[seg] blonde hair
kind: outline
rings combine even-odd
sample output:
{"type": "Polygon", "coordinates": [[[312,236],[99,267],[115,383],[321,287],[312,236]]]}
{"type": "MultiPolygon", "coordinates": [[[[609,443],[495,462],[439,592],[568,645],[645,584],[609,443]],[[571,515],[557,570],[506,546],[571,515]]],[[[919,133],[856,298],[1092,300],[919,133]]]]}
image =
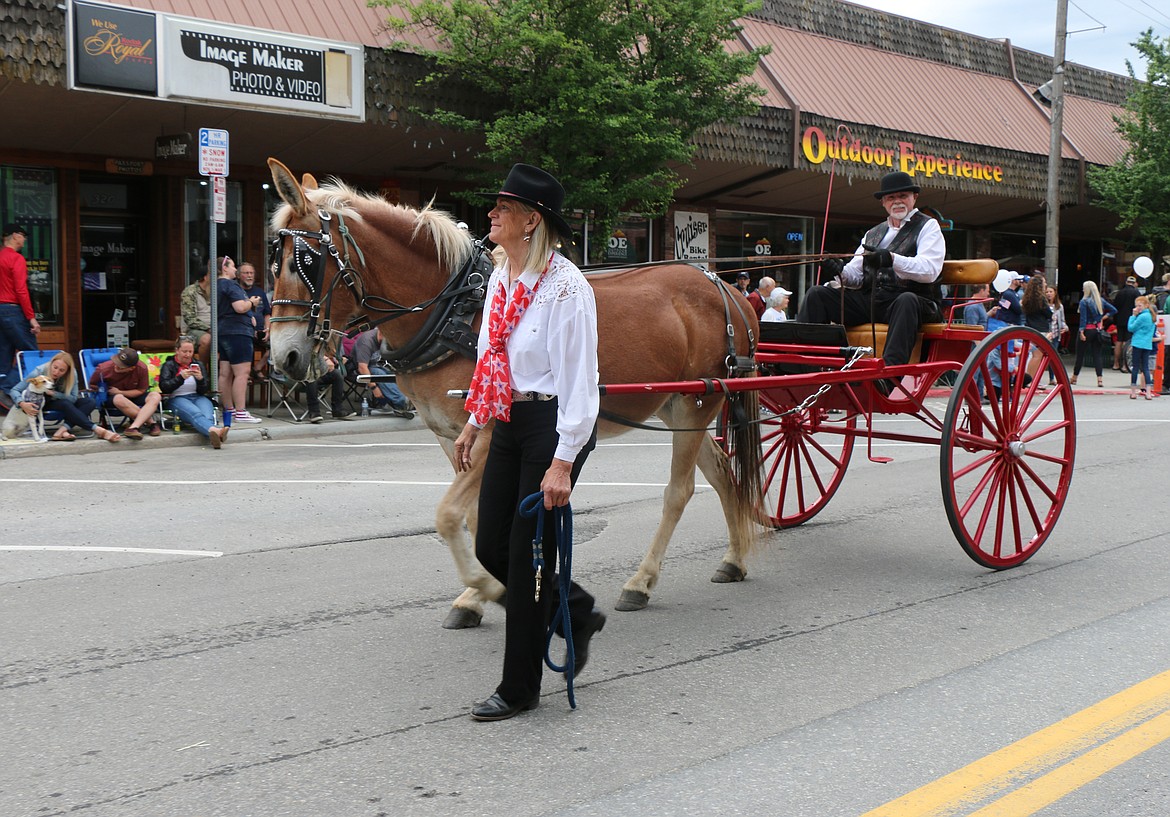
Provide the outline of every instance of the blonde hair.
{"type": "MultiPolygon", "coordinates": [[[[549,261],[551,255],[556,249],[557,237],[554,231],[549,228],[547,219],[544,213],[540,213],[541,219],[530,235],[527,253],[523,259],[512,259],[522,261],[522,272],[532,271],[538,273],[542,272],[549,261]]],[[[519,208],[522,213],[526,215],[539,210],[526,203],[518,200],[512,200],[510,204],[519,208]]]]}
{"type": "Polygon", "coordinates": [[[1158,314],[1156,308],[1147,296],[1143,295],[1139,295],[1135,300],[1135,306],[1144,304],[1144,308],[1149,312],[1152,319],[1156,325],[1158,321],[1158,314]]]}
{"type": "Polygon", "coordinates": [[[1095,283],[1091,281],[1085,281],[1083,285],[1083,297],[1091,297],[1094,304],[1097,310],[1098,314],[1103,315],[1104,311],[1101,298],[1100,293],[1095,283]]]}
{"type": "Polygon", "coordinates": [[[66,374],[61,378],[62,389],[60,390],[68,394],[73,391],[76,380],[76,367],[72,355],[64,350],[54,355],[50,360],[46,370],[47,375],[51,371],[52,363],[60,360],[66,363],[68,370],[66,374]]]}

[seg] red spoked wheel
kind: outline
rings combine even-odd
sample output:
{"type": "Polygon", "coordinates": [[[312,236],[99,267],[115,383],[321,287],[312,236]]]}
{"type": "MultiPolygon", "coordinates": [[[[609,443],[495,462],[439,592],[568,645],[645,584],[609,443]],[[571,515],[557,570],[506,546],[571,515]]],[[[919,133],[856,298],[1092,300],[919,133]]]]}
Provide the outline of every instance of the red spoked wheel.
{"type": "Polygon", "coordinates": [[[812,404],[809,408],[793,411],[795,404],[781,405],[770,391],[760,391],[763,486],[767,515],[774,527],[781,528],[793,527],[808,521],[827,505],[842,481],[853,450],[856,414],[833,422],[829,409],[812,404]]]}
{"type": "Polygon", "coordinates": [[[941,442],[941,478],[944,503],[952,531],[967,554],[978,564],[995,570],[1019,566],[1034,555],[1051,534],[1066,500],[1073,471],[1075,448],[1075,409],[1068,375],[1054,348],[1040,334],[1028,328],[1014,327],[997,331],[980,342],[959,373],[944,420],[941,442]],[[1050,371],[1057,384],[1046,388],[1050,371]],[[982,401],[980,389],[984,389],[991,402],[982,401]]]}

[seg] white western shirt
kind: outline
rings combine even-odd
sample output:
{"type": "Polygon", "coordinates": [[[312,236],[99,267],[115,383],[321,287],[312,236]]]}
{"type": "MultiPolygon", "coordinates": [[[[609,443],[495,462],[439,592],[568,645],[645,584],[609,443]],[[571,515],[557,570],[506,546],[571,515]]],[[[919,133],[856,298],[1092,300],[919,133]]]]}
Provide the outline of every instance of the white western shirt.
{"type": "MultiPolygon", "coordinates": [[[[940,276],[946,252],[945,241],[938,223],[934,218],[928,218],[922,226],[917,239],[917,255],[907,256],[892,253],[893,268],[898,278],[924,283],[932,283],[940,276]]],[[[842,271],[841,280],[848,287],[859,287],[863,281],[863,254],[865,250],[863,245],[856,250],[855,257],[846,264],[842,271]]],[[[898,227],[890,226],[879,249],[889,245],[897,236],[901,228],[918,211],[916,207],[898,227]]]]}
{"type": "MultiPolygon", "coordinates": [[[[560,438],[554,457],[572,463],[590,438],[598,416],[599,404],[597,349],[597,320],[594,293],[581,271],[565,257],[556,252],[530,303],[507,340],[506,346],[510,370],[511,386],[515,391],[554,394],[558,397],[557,431],[560,438]]],[[[491,303],[499,287],[505,286],[509,304],[515,293],[515,283],[509,284],[508,262],[494,270],[488,284],[477,349],[477,359],[482,358],[488,346],[488,327],[491,303]]],[[[525,271],[518,279],[530,290],[540,277],[539,271],[525,271]]],[[[473,415],[468,421],[479,426],[473,415]]]]}

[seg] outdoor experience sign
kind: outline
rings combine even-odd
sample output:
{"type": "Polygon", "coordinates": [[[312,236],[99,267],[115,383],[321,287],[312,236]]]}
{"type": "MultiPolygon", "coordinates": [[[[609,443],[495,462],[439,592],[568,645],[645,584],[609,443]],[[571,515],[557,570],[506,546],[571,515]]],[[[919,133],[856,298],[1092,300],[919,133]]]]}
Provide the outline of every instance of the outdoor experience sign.
{"type": "Polygon", "coordinates": [[[819,165],[827,159],[850,163],[868,165],[889,170],[899,170],[914,176],[929,178],[936,176],[949,176],[996,184],[1004,182],[1004,171],[1001,166],[965,159],[962,155],[946,156],[918,153],[912,142],[898,141],[895,149],[867,144],[858,139],[851,139],[845,136],[830,139],[820,127],[810,126],[803,133],[801,147],[804,158],[813,165],[819,165]]]}

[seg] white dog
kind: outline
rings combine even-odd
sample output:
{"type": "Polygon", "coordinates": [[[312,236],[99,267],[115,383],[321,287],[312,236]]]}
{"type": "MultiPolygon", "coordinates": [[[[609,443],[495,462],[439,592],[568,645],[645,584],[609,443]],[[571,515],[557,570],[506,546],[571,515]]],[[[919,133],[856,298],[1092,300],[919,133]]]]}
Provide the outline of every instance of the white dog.
{"type": "Polygon", "coordinates": [[[31,427],[32,438],[38,442],[47,442],[43,410],[46,402],[46,393],[51,392],[54,385],[52,379],[46,376],[37,376],[30,379],[28,386],[21,394],[20,399],[9,411],[0,431],[0,436],[4,439],[14,439],[26,428],[31,427]],[[30,416],[18,405],[23,402],[32,403],[36,408],[35,415],[30,416]]]}

